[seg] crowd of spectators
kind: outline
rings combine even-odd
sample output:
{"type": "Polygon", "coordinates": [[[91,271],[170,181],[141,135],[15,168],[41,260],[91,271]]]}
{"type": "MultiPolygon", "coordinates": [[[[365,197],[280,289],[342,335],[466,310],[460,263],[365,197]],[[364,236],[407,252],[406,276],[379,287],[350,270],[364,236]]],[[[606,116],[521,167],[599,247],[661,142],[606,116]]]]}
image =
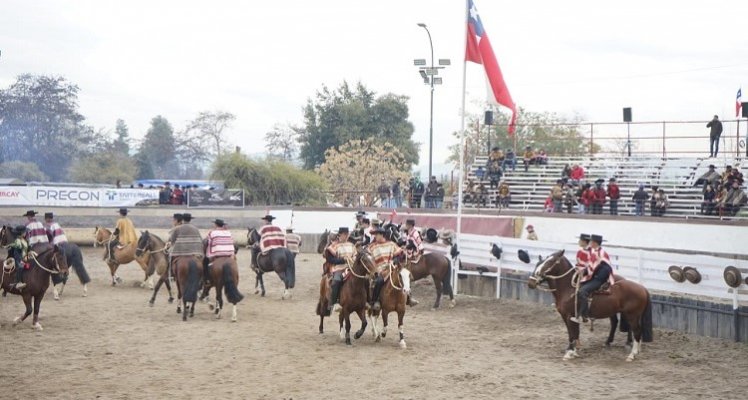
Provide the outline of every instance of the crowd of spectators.
{"type": "Polygon", "coordinates": [[[403,186],[401,178],[396,178],[390,186],[384,177],[377,189],[377,193],[380,201],[380,206],[388,208],[402,208],[404,204],[411,208],[442,208],[445,194],[445,190],[442,183],[437,181],[436,176],[431,176],[428,184],[424,185],[417,176],[410,179],[407,186],[403,186]]]}
{"type": "Polygon", "coordinates": [[[190,186],[186,185],[182,187],[178,184],[171,185],[168,181],[164,183],[164,186],[159,186],[159,204],[182,205],[187,204],[188,191],[197,189],[197,185],[190,186]]]}
{"type": "Polygon", "coordinates": [[[709,165],[708,171],[695,181],[695,186],[702,186],[703,198],[701,205],[701,214],[706,215],[733,216],[737,214],[741,207],[745,206],[748,201],[748,197],[742,188],[744,181],[743,175],[737,168],[727,165],[723,173],[718,173],[714,165],[709,165]]]}

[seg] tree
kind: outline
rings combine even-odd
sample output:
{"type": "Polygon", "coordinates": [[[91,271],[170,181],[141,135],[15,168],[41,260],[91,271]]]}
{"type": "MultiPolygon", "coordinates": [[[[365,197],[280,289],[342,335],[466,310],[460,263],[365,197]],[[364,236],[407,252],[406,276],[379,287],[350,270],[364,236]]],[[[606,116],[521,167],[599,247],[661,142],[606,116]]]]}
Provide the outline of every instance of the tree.
{"type": "Polygon", "coordinates": [[[326,184],[317,174],[311,171],[305,171],[285,162],[274,160],[255,161],[238,152],[236,153],[226,153],[218,157],[212,166],[212,179],[224,181],[226,186],[232,188],[241,188],[245,190],[247,202],[254,205],[277,205],[281,204],[308,205],[324,205],[326,184]]]}
{"type": "Polygon", "coordinates": [[[411,139],[415,128],[408,120],[407,96],[388,94],[378,97],[359,82],[353,90],[345,80],[338,89],[332,91],[325,86],[317,92],[314,100],[309,99],[304,109],[304,124],[299,131],[300,155],[306,169],[312,169],[324,163],[326,150],[336,148],[352,140],[363,140],[374,136],[383,142],[387,142],[398,148],[403,156],[408,168],[418,162],[418,145],[411,139]]]}
{"type": "Polygon", "coordinates": [[[77,158],[91,140],[95,132],[84,124],[84,117],[78,112],[78,87],[66,81],[63,77],[47,76],[38,76],[27,74],[21,76],[8,88],[0,91],[0,143],[4,143],[0,150],[0,161],[19,161],[36,163],[44,173],[54,180],[65,179],[70,161],[77,158]]]}
{"type": "Polygon", "coordinates": [[[272,129],[265,134],[265,145],[266,149],[270,155],[274,156],[286,161],[292,160],[297,151],[298,145],[298,140],[300,128],[287,124],[283,125],[275,124],[272,129]]]}
{"type": "Polygon", "coordinates": [[[336,201],[346,204],[350,202],[351,196],[363,195],[367,204],[372,206],[376,199],[375,192],[382,178],[390,184],[399,177],[405,183],[409,178],[409,164],[404,154],[395,146],[386,142],[382,143],[376,139],[352,140],[337,148],[329,148],[325,155],[325,161],[318,169],[319,174],[325,179],[330,187],[336,189],[334,194],[336,201]]]}
{"type": "MultiPolygon", "coordinates": [[[[154,177],[165,178],[173,177],[178,169],[176,163],[176,149],[174,132],[172,127],[166,118],[159,115],[151,119],[151,126],[145,136],[140,146],[137,157],[140,164],[147,163],[154,173],[154,177]]],[[[143,168],[139,168],[139,177],[143,171],[143,168]]]]}
{"type": "Polygon", "coordinates": [[[110,151],[97,153],[91,156],[76,160],[71,167],[70,175],[73,180],[77,182],[92,183],[100,183],[115,184],[118,180],[125,183],[132,182],[136,176],[137,168],[135,161],[127,155],[111,150],[110,151]]]}
{"type": "Polygon", "coordinates": [[[0,177],[5,178],[13,178],[22,180],[27,182],[32,181],[46,181],[48,178],[39,168],[37,164],[29,162],[14,161],[10,161],[0,164],[0,177]]]}
{"type": "MultiPolygon", "coordinates": [[[[519,108],[518,115],[516,137],[509,136],[508,131],[509,115],[494,109],[494,125],[488,127],[482,124],[483,115],[472,115],[466,116],[467,127],[465,133],[465,165],[471,165],[477,155],[487,155],[491,147],[497,146],[503,150],[512,149],[521,157],[525,147],[530,145],[533,149],[544,149],[550,157],[557,156],[577,156],[590,153],[589,140],[581,133],[579,116],[565,117],[554,113],[544,112],[532,112],[519,108]]],[[[450,155],[448,160],[459,166],[459,131],[452,135],[458,139],[458,143],[450,146],[450,155]]],[[[593,145],[593,154],[600,150],[599,146],[593,145]]]]}
{"type": "Polygon", "coordinates": [[[112,145],[114,151],[120,154],[129,155],[130,148],[130,144],[129,129],[124,120],[118,119],[116,122],[115,133],[116,137],[112,145]]]}
{"type": "Polygon", "coordinates": [[[206,142],[210,142],[209,152],[212,156],[216,157],[227,150],[228,145],[225,136],[224,131],[231,126],[231,124],[236,118],[234,114],[223,111],[210,112],[204,111],[199,113],[197,117],[188,123],[183,133],[183,137],[199,138],[203,147],[205,147],[206,142]]]}

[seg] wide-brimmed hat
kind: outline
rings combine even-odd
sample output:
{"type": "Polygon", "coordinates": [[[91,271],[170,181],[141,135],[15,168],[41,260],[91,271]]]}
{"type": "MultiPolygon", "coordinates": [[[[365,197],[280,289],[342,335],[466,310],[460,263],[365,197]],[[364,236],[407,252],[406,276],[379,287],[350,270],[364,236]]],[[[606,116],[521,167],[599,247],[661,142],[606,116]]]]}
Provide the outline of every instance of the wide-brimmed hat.
{"type": "Polygon", "coordinates": [[[520,249],[517,254],[519,259],[523,262],[526,263],[530,263],[530,257],[527,251],[522,249],[520,249]]]}
{"type": "Polygon", "coordinates": [[[671,278],[675,281],[679,283],[683,283],[686,279],[682,269],[678,266],[673,265],[668,268],[668,273],[671,278]]]}
{"type": "Polygon", "coordinates": [[[714,164],[711,164],[707,167],[710,169],[714,169],[716,168],[714,164]]]}
{"type": "Polygon", "coordinates": [[[363,218],[361,221],[361,223],[368,224],[370,224],[370,219],[368,218],[363,218]]]}
{"type": "Polygon", "coordinates": [[[425,232],[425,237],[427,242],[432,243],[436,242],[438,239],[439,235],[435,228],[427,228],[425,232]]]}
{"type": "Polygon", "coordinates": [[[216,219],[212,222],[216,225],[220,227],[223,227],[225,224],[224,220],[220,219],[216,219]]]}
{"type": "Polygon", "coordinates": [[[372,218],[371,220],[371,224],[374,225],[381,225],[381,221],[380,220],[376,218],[372,218]]]}
{"type": "Polygon", "coordinates": [[[47,219],[54,219],[54,214],[51,212],[47,212],[44,214],[44,218],[47,219]]]}
{"type": "Polygon", "coordinates": [[[33,217],[37,215],[38,213],[36,211],[32,210],[29,210],[22,216],[27,217],[33,217]]]}
{"type": "Polygon", "coordinates": [[[581,234],[580,235],[578,239],[580,240],[583,240],[589,242],[591,240],[591,236],[592,235],[583,233],[581,234]]]}
{"type": "Polygon", "coordinates": [[[127,208],[120,208],[118,211],[119,214],[124,216],[128,214],[128,212],[127,208]]]}
{"type": "Polygon", "coordinates": [[[11,230],[14,235],[20,235],[24,234],[26,230],[26,226],[22,225],[17,225],[11,230]]]}
{"type": "Polygon", "coordinates": [[[285,228],[285,230],[290,232],[293,231],[293,227],[289,226],[285,228]]]}
{"type": "Polygon", "coordinates": [[[439,238],[443,240],[448,239],[454,239],[455,235],[454,231],[450,229],[443,229],[439,234],[439,238]]]}
{"type": "Polygon", "coordinates": [[[174,213],[172,218],[178,221],[182,221],[184,216],[183,215],[182,213],[174,213]]]}
{"type": "Polygon", "coordinates": [[[338,234],[347,233],[345,234],[349,233],[349,228],[347,227],[339,227],[338,232],[338,234]]]}
{"type": "Polygon", "coordinates": [[[184,222],[188,222],[192,220],[192,216],[191,213],[184,213],[182,214],[184,222]]]}
{"type": "Polygon", "coordinates": [[[413,219],[406,219],[406,225],[410,225],[415,226],[415,220],[413,219]]]}
{"type": "Polygon", "coordinates": [[[261,220],[264,220],[270,222],[275,219],[277,219],[273,216],[268,214],[261,218],[261,220]]]}
{"type": "Polygon", "coordinates": [[[687,266],[683,268],[683,272],[685,276],[688,281],[694,284],[698,284],[701,280],[702,279],[701,275],[696,268],[694,268],[690,266],[687,266]]]}
{"type": "Polygon", "coordinates": [[[591,236],[590,234],[590,241],[600,244],[603,242],[604,242],[603,236],[601,235],[592,234],[591,236]]]}
{"type": "Polygon", "coordinates": [[[724,269],[723,276],[726,283],[729,287],[736,288],[740,286],[743,283],[741,271],[734,266],[728,266],[724,269]]]}
{"type": "Polygon", "coordinates": [[[357,211],[356,213],[356,217],[360,217],[366,215],[366,212],[364,211],[357,211]]]}

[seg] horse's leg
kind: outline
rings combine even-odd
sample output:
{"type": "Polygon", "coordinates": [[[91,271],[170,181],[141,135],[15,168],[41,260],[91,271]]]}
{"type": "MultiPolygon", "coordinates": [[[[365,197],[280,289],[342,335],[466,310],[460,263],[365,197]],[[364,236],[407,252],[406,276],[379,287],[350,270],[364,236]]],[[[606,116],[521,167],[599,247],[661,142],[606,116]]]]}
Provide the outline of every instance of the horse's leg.
{"type": "Polygon", "coordinates": [[[112,282],[112,286],[116,286],[117,282],[121,282],[121,278],[117,277],[116,272],[118,268],[118,264],[107,261],[107,265],[109,266],[112,282]]]}
{"type": "Polygon", "coordinates": [[[282,296],[282,300],[284,300],[288,298],[290,298],[290,292],[288,278],[286,275],[284,271],[275,270],[277,274],[284,284],[284,290],[282,296]]]}
{"type": "Polygon", "coordinates": [[[365,332],[367,325],[368,325],[365,310],[361,309],[356,311],[356,312],[359,317],[361,321],[361,328],[355,333],[354,337],[355,339],[359,339],[365,332]]]}
{"type": "Polygon", "coordinates": [[[216,310],[215,308],[216,319],[220,319],[221,317],[221,313],[223,306],[222,290],[223,290],[222,284],[217,284],[215,285],[216,295],[216,310]]]}
{"type": "Polygon", "coordinates": [[[605,343],[606,347],[610,347],[614,339],[615,333],[618,326],[619,319],[618,321],[618,319],[617,314],[613,314],[610,318],[610,330],[608,338],[605,343]]]}
{"type": "Polygon", "coordinates": [[[404,349],[408,347],[404,338],[404,322],[405,306],[401,305],[397,311],[398,317],[399,344],[400,348],[404,349]]]}
{"type": "Polygon", "coordinates": [[[26,308],[25,313],[21,316],[15,318],[13,324],[14,326],[21,322],[23,322],[32,312],[32,304],[31,295],[27,294],[23,294],[23,296],[22,297],[26,308]]]}
{"type": "MultiPolygon", "coordinates": [[[[350,312],[347,310],[345,310],[345,341],[346,345],[352,345],[350,335],[351,324],[350,317],[350,312]]],[[[341,316],[343,314],[342,310],[341,312],[341,316]]]]}
{"type": "Polygon", "coordinates": [[[381,334],[380,334],[382,338],[385,338],[387,333],[388,321],[388,316],[389,310],[385,311],[383,307],[381,313],[381,317],[383,324],[383,328],[381,334]]]}
{"type": "Polygon", "coordinates": [[[169,302],[169,304],[173,303],[174,299],[170,282],[168,276],[169,275],[165,273],[161,278],[163,280],[169,294],[168,304],[169,302]]]}
{"type": "Polygon", "coordinates": [[[633,342],[631,347],[631,351],[627,357],[625,361],[633,361],[640,351],[642,331],[641,326],[640,319],[640,315],[635,315],[630,314],[626,315],[621,315],[628,320],[630,326],[630,330],[633,334],[633,342]]]}
{"type": "Polygon", "coordinates": [[[177,285],[177,314],[181,313],[182,308],[183,304],[182,297],[182,290],[180,282],[177,276],[175,280],[177,285]]]}
{"type": "Polygon", "coordinates": [[[263,276],[263,272],[261,271],[256,271],[256,279],[255,290],[256,288],[255,294],[261,293],[261,297],[264,297],[266,293],[265,290],[263,276]]]}
{"type": "Polygon", "coordinates": [[[344,326],[345,317],[344,314],[345,310],[340,310],[339,317],[339,336],[341,340],[345,339],[344,326]]]}
{"type": "Polygon", "coordinates": [[[443,288],[441,280],[435,275],[432,275],[433,280],[436,291],[436,300],[433,307],[434,311],[440,307],[440,302],[442,295],[443,288]]]}
{"type": "Polygon", "coordinates": [[[576,349],[577,342],[579,335],[579,324],[574,323],[569,321],[570,315],[563,315],[562,313],[562,318],[567,328],[568,337],[569,343],[563,358],[564,361],[569,360],[578,357],[577,348],[576,349]]]}
{"type": "MultiPolygon", "coordinates": [[[[152,307],[154,305],[157,294],[160,289],[160,288],[165,281],[164,276],[165,278],[165,274],[161,276],[160,277],[155,286],[153,290],[153,293],[150,300],[149,301],[149,305],[152,307]]],[[[167,285],[168,287],[168,282],[167,285]]]]}
{"type": "Polygon", "coordinates": [[[32,325],[37,331],[41,331],[43,330],[42,326],[39,322],[38,320],[40,308],[40,304],[44,296],[44,292],[42,292],[36,296],[34,296],[34,300],[33,302],[34,306],[33,315],[33,325],[32,325]]]}

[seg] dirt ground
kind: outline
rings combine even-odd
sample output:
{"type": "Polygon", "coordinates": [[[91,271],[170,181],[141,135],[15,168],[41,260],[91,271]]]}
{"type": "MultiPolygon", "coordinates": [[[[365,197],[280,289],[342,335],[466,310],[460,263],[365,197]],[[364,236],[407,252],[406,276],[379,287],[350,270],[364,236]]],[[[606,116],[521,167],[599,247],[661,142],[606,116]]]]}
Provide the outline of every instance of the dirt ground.
{"type": "Polygon", "coordinates": [[[44,331],[34,331],[28,321],[13,328],[11,320],[23,311],[21,299],[15,296],[0,298],[0,352],[4,360],[0,373],[1,399],[146,399],[177,398],[278,399],[359,398],[429,399],[482,398],[500,399],[657,398],[746,398],[744,380],[748,365],[748,345],[657,330],[654,343],[645,345],[639,359],[626,364],[622,335],[611,350],[602,346],[608,323],[598,323],[594,333],[584,330],[581,358],[567,362],[561,360],[566,344],[566,333],[555,311],[546,306],[459,296],[456,308],[431,311],[427,304],[433,301],[433,286],[421,281],[413,289],[422,305],[409,309],[405,318],[406,350],[398,348],[396,322],[383,342],[375,344],[369,332],[349,348],[338,338],[337,323],[327,319],[325,335],[317,334],[318,318],[314,313],[318,293],[319,255],[302,253],[297,262],[297,286],[292,300],[281,300],[282,284],[275,276],[266,276],[267,297],[253,295],[254,274],[248,268],[248,251],[240,252],[241,291],[247,296],[239,307],[239,322],[231,323],[229,311],[218,321],[205,304],[199,304],[194,318],[183,323],[162,290],[154,307],[147,307],[150,290],[134,286],[143,274],[135,264],[120,267],[124,285],[111,287],[100,249],[84,249],[86,265],[93,279],[88,297],[81,297],[81,286],[73,275],[61,301],[54,301],[50,292],[42,304],[41,319],[44,331]]]}

